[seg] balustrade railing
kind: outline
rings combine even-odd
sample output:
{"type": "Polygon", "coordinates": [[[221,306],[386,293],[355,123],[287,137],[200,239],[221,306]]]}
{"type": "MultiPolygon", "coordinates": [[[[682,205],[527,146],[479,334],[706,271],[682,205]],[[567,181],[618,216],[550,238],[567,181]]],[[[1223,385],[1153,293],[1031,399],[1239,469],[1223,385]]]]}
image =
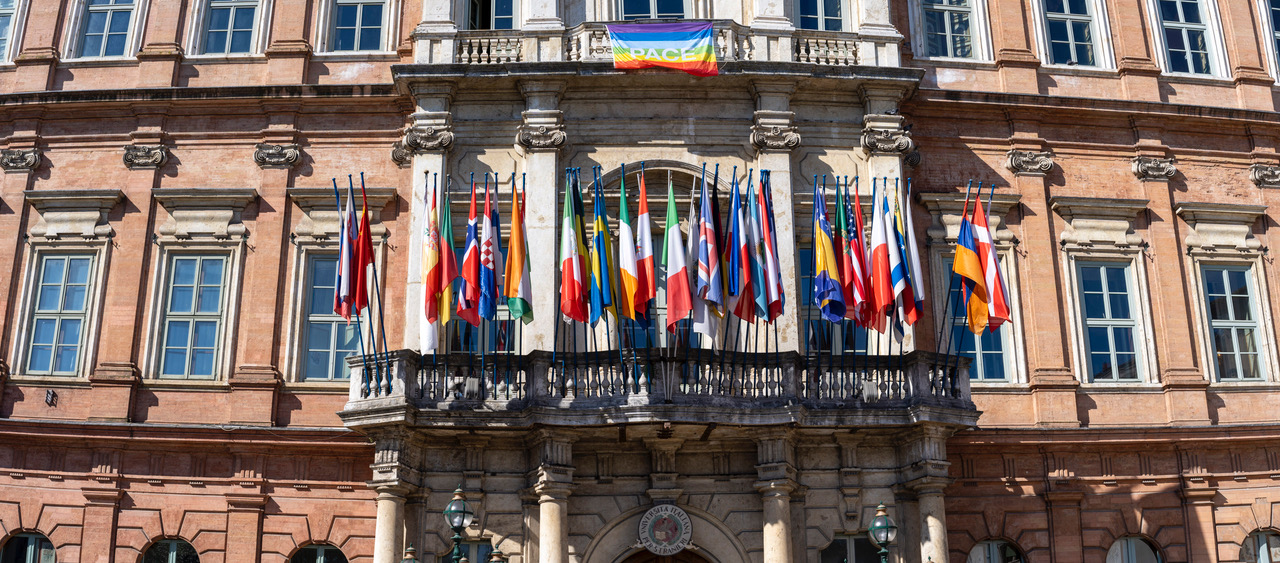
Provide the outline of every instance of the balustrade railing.
{"type": "Polygon", "coordinates": [[[459,31],[456,42],[457,48],[456,56],[457,62],[467,64],[492,64],[516,62],[521,61],[521,52],[522,42],[520,36],[509,30],[486,30],[482,31],[459,31]]]}

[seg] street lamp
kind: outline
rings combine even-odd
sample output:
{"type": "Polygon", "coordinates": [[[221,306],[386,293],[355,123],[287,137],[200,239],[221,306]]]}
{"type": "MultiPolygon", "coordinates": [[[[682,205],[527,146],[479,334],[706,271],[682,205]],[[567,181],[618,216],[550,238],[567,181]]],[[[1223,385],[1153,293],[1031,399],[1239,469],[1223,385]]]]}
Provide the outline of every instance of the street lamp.
{"type": "Polygon", "coordinates": [[[877,508],[876,513],[868,529],[868,535],[873,544],[880,548],[879,552],[881,563],[887,563],[887,557],[889,553],[888,546],[895,540],[897,532],[897,526],[888,515],[885,505],[882,502],[877,508]]]}
{"type": "Polygon", "coordinates": [[[467,502],[461,487],[454,491],[453,497],[443,512],[446,521],[454,533],[453,537],[454,547],[451,557],[452,563],[460,563],[466,559],[462,544],[462,531],[471,525],[474,519],[474,513],[467,502]]]}
{"type": "Polygon", "coordinates": [[[405,550],[404,557],[400,563],[417,563],[416,554],[416,550],[411,543],[405,550]]]}

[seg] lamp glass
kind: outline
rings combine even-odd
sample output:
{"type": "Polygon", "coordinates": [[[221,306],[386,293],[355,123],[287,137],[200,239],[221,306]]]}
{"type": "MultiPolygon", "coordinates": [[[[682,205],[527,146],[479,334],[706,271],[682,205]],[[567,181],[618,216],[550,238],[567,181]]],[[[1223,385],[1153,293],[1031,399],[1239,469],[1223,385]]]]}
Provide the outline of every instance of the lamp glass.
{"type": "Polygon", "coordinates": [[[444,511],[444,515],[451,528],[466,528],[470,526],[474,518],[474,514],[465,500],[456,498],[449,503],[444,511]]]}
{"type": "Polygon", "coordinates": [[[883,504],[878,507],[876,515],[873,519],[868,528],[868,535],[872,542],[878,546],[883,547],[889,545],[895,540],[897,532],[897,527],[891,518],[887,515],[887,511],[883,504]]]}

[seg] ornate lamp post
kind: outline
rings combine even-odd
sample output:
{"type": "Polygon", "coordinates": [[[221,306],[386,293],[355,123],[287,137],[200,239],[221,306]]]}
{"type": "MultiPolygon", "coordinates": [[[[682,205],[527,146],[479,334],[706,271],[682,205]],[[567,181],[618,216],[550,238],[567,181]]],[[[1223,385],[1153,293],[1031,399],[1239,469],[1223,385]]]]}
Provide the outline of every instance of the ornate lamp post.
{"type": "Polygon", "coordinates": [[[417,563],[416,554],[416,550],[411,543],[405,550],[403,558],[400,563],[417,563]]]}
{"type": "Polygon", "coordinates": [[[474,519],[474,512],[466,501],[465,495],[460,486],[443,512],[446,521],[454,533],[453,538],[454,546],[451,556],[452,563],[459,563],[466,560],[462,545],[462,531],[471,525],[474,519]]]}
{"type": "Polygon", "coordinates": [[[887,563],[887,557],[889,553],[888,546],[895,540],[897,532],[897,526],[888,515],[885,505],[882,502],[878,507],[875,515],[868,529],[868,535],[873,544],[880,548],[879,552],[881,563],[887,563]]]}

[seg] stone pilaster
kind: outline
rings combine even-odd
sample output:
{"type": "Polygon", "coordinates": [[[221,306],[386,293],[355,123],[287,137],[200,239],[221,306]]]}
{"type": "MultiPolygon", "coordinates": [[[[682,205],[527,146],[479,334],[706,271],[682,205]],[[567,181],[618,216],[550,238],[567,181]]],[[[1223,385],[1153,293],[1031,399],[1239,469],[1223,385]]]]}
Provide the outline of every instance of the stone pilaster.
{"type": "Polygon", "coordinates": [[[644,440],[651,454],[650,489],[646,492],[655,504],[676,504],[683,490],[677,487],[678,474],[675,467],[675,461],[677,452],[683,443],[683,440],[670,438],[664,439],[657,438],[644,440]]]}
{"type": "MultiPolygon", "coordinates": [[[[758,171],[769,171],[769,185],[773,203],[773,214],[777,228],[776,239],[780,272],[796,272],[796,252],[792,176],[792,151],[803,142],[800,133],[793,123],[794,113],[790,111],[790,99],[795,90],[796,84],[790,81],[761,81],[752,82],[752,90],[756,98],[756,109],[749,140],[757,152],[756,160],[758,171]]],[[[798,350],[801,344],[797,307],[789,307],[777,321],[780,350],[798,350]]],[[[796,276],[782,275],[783,293],[790,303],[795,303],[799,292],[796,276]]]]}
{"type": "MultiPolygon", "coordinates": [[[[526,214],[525,225],[528,237],[527,244],[530,249],[546,249],[552,257],[558,247],[555,227],[560,209],[557,204],[563,188],[557,184],[562,175],[558,161],[560,149],[566,145],[567,136],[563,126],[563,113],[559,108],[559,102],[567,85],[562,80],[526,80],[519,85],[526,102],[526,109],[522,114],[523,121],[516,134],[516,147],[522,153],[526,187],[526,214]]],[[[555,310],[556,299],[547,298],[534,300],[534,321],[521,331],[524,350],[552,350],[554,346],[555,323],[559,321],[560,314],[555,310]]],[[[553,295],[559,264],[556,259],[534,259],[530,261],[531,289],[534,295],[553,295]]]]}
{"type": "Polygon", "coordinates": [[[756,438],[758,479],[754,485],[761,495],[763,514],[762,528],[763,560],[772,563],[791,563],[794,559],[793,533],[791,507],[791,496],[798,488],[794,463],[794,444],[790,431],[780,428],[772,428],[760,432],[756,438]]]}
{"type": "Polygon", "coordinates": [[[404,547],[404,520],[407,488],[395,485],[380,485],[375,487],[376,495],[376,513],[373,563],[398,563],[404,547]]]}
{"type": "Polygon", "coordinates": [[[227,493],[225,496],[227,504],[227,544],[226,561],[251,561],[258,558],[261,550],[262,523],[264,511],[268,499],[267,495],[257,492],[256,488],[251,492],[243,492],[227,493]]]}
{"type": "Polygon", "coordinates": [[[539,465],[536,471],[536,480],[533,489],[537,496],[539,511],[538,563],[568,563],[568,498],[573,488],[572,444],[575,438],[567,433],[551,430],[542,430],[535,434],[535,450],[539,460],[539,465]]]}
{"type": "Polygon", "coordinates": [[[102,554],[106,557],[87,560],[111,562],[114,554],[118,510],[123,491],[113,486],[100,486],[98,487],[86,487],[82,489],[85,500],[83,526],[81,534],[81,549],[83,554],[102,554]]]}
{"type": "MultiPolygon", "coordinates": [[[[409,248],[420,249],[423,244],[423,233],[419,226],[426,211],[425,197],[430,183],[438,183],[442,194],[449,186],[448,152],[453,144],[452,116],[449,112],[456,85],[444,80],[412,85],[415,107],[404,137],[393,146],[392,157],[399,165],[412,167],[412,195],[409,202],[411,217],[409,233],[409,248]]],[[[422,283],[421,252],[408,252],[408,261],[403,340],[401,345],[407,348],[423,349],[421,328],[426,322],[423,303],[424,296],[422,283]]],[[[466,232],[455,227],[454,234],[466,232]]],[[[461,184],[452,187],[460,190],[461,184]]]]}
{"type": "Polygon", "coordinates": [[[374,462],[371,466],[373,477],[367,484],[377,493],[374,547],[374,563],[398,563],[404,547],[405,509],[407,498],[418,490],[422,478],[418,469],[421,461],[421,447],[420,438],[398,426],[368,432],[369,437],[374,443],[374,462]]]}

